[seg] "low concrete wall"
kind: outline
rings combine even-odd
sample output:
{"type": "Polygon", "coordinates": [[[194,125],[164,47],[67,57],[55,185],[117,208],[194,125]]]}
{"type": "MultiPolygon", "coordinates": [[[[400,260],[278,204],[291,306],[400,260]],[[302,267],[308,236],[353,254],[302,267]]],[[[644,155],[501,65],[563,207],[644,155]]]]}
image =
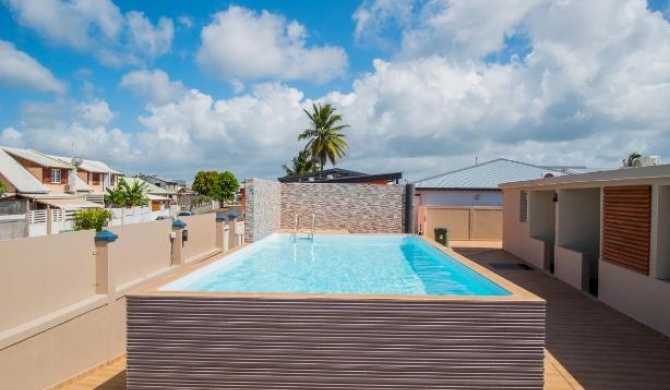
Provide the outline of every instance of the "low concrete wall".
{"type": "Polygon", "coordinates": [[[110,257],[114,262],[114,267],[116,274],[117,287],[121,287],[129,283],[136,281],[142,277],[156,273],[170,266],[170,257],[171,245],[169,235],[172,229],[170,219],[158,221],[114,227],[109,229],[120,236],[120,240],[109,246],[110,257]]]}
{"type": "Polygon", "coordinates": [[[425,206],[425,221],[423,224],[424,234],[429,238],[434,239],[434,229],[437,227],[445,227],[449,229],[449,235],[451,240],[466,241],[502,241],[503,209],[498,207],[451,207],[425,206]]]}
{"type": "Polygon", "coordinates": [[[315,229],[320,230],[347,230],[352,233],[404,233],[404,185],[384,185],[329,183],[286,183],[281,185],[281,229],[293,229],[295,225],[295,216],[299,214],[301,222],[301,228],[306,229],[310,228],[312,214],[315,214],[315,229]]]}
{"type": "Polygon", "coordinates": [[[580,290],[585,289],[588,285],[588,256],[583,253],[562,247],[559,246],[555,246],[554,263],[555,261],[555,271],[554,273],[557,278],[580,290]]]}
{"type": "Polygon", "coordinates": [[[196,260],[203,255],[216,250],[216,213],[207,214],[181,218],[187,225],[185,229],[189,231],[189,240],[183,244],[182,251],[182,255],[185,263],[191,262],[196,260]]]}
{"type": "Polygon", "coordinates": [[[542,301],[527,302],[427,299],[385,299],[306,297],[273,298],[268,296],[235,297],[222,294],[181,296],[140,295],[128,296],[128,381],[129,389],[157,388],[220,389],[313,389],[317,388],[382,389],[542,389],[545,307],[542,301]]]}
{"type": "Polygon", "coordinates": [[[47,236],[12,240],[0,242],[0,314],[0,333],[31,320],[65,308],[95,295],[95,249],[92,231],[64,233],[55,237],[47,236]]]}
{"type": "MultiPolygon", "coordinates": [[[[171,266],[171,244],[169,234],[172,229],[170,220],[109,228],[119,236],[118,241],[104,245],[94,245],[94,231],[86,231],[0,242],[0,297],[0,350],[0,389],[25,390],[37,390],[53,386],[123,354],[126,349],[126,308],[125,293],[181,269],[181,265],[171,266]]],[[[190,224],[189,241],[181,254],[183,259],[201,259],[206,256],[216,254],[214,214],[194,217],[190,224]]],[[[175,244],[182,245],[177,238],[175,244]]]]}
{"type": "Polygon", "coordinates": [[[599,288],[598,297],[601,301],[643,323],[665,334],[670,336],[670,281],[656,279],[637,273],[607,262],[601,261],[599,265],[599,288]]]}

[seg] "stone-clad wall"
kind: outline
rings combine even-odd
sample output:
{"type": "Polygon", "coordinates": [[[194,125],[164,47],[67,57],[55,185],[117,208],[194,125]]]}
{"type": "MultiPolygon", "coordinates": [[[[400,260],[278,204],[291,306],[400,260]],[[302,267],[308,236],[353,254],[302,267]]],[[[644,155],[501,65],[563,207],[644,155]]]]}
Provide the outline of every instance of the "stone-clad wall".
{"type": "Polygon", "coordinates": [[[250,242],[257,241],[271,234],[280,228],[281,202],[281,191],[279,182],[268,181],[255,178],[245,181],[245,194],[246,198],[245,209],[245,241],[250,242]]]}
{"type": "Polygon", "coordinates": [[[286,183],[281,185],[281,229],[293,229],[295,225],[295,217],[297,213],[300,217],[300,227],[304,229],[310,228],[312,214],[315,214],[316,229],[345,229],[352,233],[402,233],[404,229],[404,185],[384,185],[329,183],[286,183]]]}

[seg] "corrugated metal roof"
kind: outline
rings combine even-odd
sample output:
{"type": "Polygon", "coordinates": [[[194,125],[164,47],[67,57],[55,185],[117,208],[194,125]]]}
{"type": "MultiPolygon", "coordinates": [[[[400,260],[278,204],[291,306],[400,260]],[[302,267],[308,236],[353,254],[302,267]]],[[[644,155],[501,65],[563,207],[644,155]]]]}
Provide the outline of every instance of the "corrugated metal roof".
{"type": "Polygon", "coordinates": [[[544,173],[550,172],[557,176],[563,175],[562,172],[548,169],[521,162],[501,158],[484,163],[452,171],[417,181],[415,183],[417,190],[422,188],[441,189],[498,189],[498,185],[503,183],[536,179],[541,179],[544,173]]]}
{"type": "Polygon", "coordinates": [[[2,146],[1,148],[5,151],[11,155],[33,162],[41,166],[45,167],[67,169],[73,169],[72,165],[46,155],[31,149],[24,149],[9,147],[2,146]]]}
{"type": "Polygon", "coordinates": [[[49,192],[48,188],[44,185],[4,150],[0,147],[0,174],[16,188],[17,192],[22,193],[47,193],[49,192]]]}

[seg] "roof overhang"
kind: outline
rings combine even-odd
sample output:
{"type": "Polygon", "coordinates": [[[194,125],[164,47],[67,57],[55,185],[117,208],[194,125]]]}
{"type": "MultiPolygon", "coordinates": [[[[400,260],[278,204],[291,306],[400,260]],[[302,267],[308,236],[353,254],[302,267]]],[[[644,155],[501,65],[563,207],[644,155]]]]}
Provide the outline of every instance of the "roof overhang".
{"type": "Polygon", "coordinates": [[[92,202],[87,201],[81,197],[59,197],[51,196],[53,197],[37,196],[24,196],[30,198],[36,202],[49,206],[62,209],[69,209],[92,208],[104,208],[104,206],[100,204],[92,202]]]}

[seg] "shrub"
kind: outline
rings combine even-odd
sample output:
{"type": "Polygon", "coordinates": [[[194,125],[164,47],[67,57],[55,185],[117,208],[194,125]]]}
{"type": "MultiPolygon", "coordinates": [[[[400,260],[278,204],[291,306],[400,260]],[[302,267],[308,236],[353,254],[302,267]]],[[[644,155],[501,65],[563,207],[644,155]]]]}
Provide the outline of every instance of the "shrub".
{"type": "Polygon", "coordinates": [[[101,231],[103,227],[105,227],[107,222],[112,218],[112,214],[109,210],[98,208],[93,208],[89,209],[82,209],[75,214],[73,220],[73,229],[76,231],[93,229],[97,232],[101,231]]]}

